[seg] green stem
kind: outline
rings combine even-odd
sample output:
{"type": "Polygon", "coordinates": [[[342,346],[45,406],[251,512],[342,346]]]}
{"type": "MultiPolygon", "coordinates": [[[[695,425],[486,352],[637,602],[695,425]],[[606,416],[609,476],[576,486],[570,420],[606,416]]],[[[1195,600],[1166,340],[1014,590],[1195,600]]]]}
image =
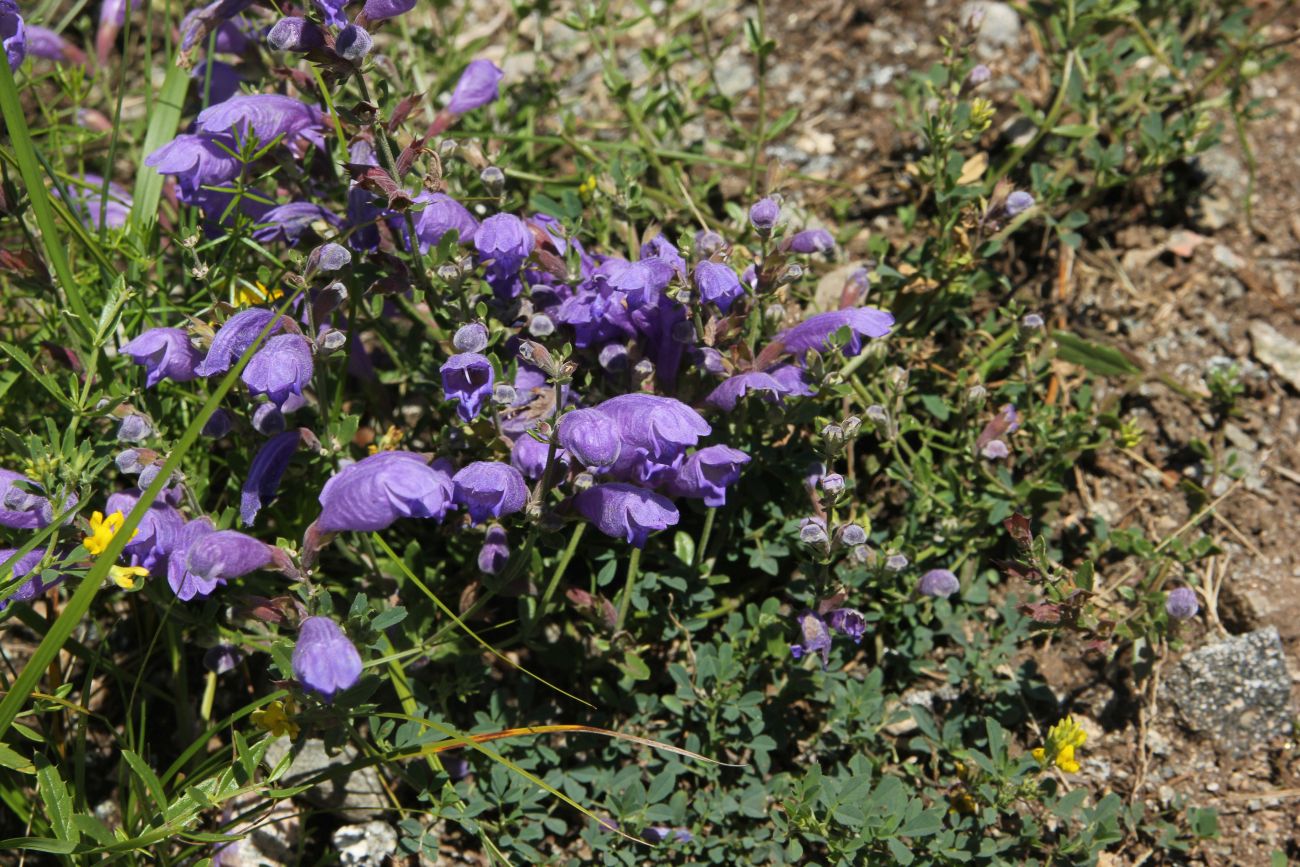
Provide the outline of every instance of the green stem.
{"type": "Polygon", "coordinates": [[[699,542],[696,547],[692,565],[694,571],[699,571],[703,562],[707,546],[709,542],[717,510],[718,509],[712,507],[707,509],[706,517],[699,542]]]}
{"type": "Polygon", "coordinates": [[[628,565],[628,572],[624,591],[620,603],[616,623],[615,632],[622,630],[629,610],[636,580],[638,576],[641,549],[634,547],[628,565]]]}
{"type": "Polygon", "coordinates": [[[537,617],[539,621],[545,614],[549,604],[573,557],[587,525],[584,521],[575,525],[568,544],[562,556],[542,597],[537,610],[537,617]]]}

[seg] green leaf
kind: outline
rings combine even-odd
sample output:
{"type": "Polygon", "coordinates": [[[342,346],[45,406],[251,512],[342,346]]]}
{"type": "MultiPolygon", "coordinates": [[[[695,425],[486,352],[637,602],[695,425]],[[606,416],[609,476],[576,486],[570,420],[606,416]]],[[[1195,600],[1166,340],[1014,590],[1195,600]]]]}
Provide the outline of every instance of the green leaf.
{"type": "Polygon", "coordinates": [[[681,562],[688,565],[692,564],[694,560],[695,550],[695,542],[692,536],[683,531],[677,531],[674,536],[674,553],[681,562]]]}
{"type": "MultiPolygon", "coordinates": [[[[76,843],[69,841],[35,837],[19,837],[0,841],[0,851],[19,849],[57,854],[71,854],[76,847],[76,843]]],[[[4,66],[7,70],[7,64],[0,64],[4,66]]]]}
{"type": "Polygon", "coordinates": [[[37,787],[45,806],[52,830],[58,839],[74,844],[80,841],[80,833],[73,821],[73,802],[67,790],[66,784],[55,767],[42,754],[37,754],[34,759],[37,770],[37,787]]]}
{"type": "Polygon", "coordinates": [[[1071,333],[1063,331],[1054,331],[1052,336],[1057,345],[1059,358],[1070,363],[1079,365],[1098,375],[1120,377],[1141,374],[1143,370],[1122,353],[1114,348],[1091,342],[1071,333]]]}
{"type": "Polygon", "coordinates": [[[371,627],[378,631],[382,631],[403,621],[407,615],[407,610],[402,606],[396,606],[379,613],[371,622],[371,627]]]}
{"type": "Polygon", "coordinates": [[[156,774],[143,758],[129,749],[123,749],[121,755],[152,796],[157,806],[161,809],[165,808],[168,803],[164,787],[156,774]]]}
{"type": "MultiPolygon", "coordinates": [[[[181,114],[190,80],[189,70],[181,67],[174,57],[170,64],[161,90],[153,101],[149,114],[149,124],[140,150],[140,154],[149,154],[174,138],[179,127],[181,114]]],[[[137,174],[133,194],[132,225],[144,228],[158,220],[158,206],[165,178],[156,170],[143,165],[137,174]]]]}
{"type": "Polygon", "coordinates": [[[0,766],[12,769],[20,773],[31,774],[36,771],[32,759],[23,756],[4,744],[0,744],[0,766]]]}
{"type": "Polygon", "coordinates": [[[622,667],[623,671],[634,680],[640,681],[649,679],[651,673],[649,667],[641,657],[632,651],[625,652],[622,667]]]}
{"type": "Polygon", "coordinates": [[[943,827],[943,817],[945,813],[945,807],[933,807],[922,812],[905,822],[898,830],[898,836],[915,837],[928,836],[938,833],[943,827]]]}

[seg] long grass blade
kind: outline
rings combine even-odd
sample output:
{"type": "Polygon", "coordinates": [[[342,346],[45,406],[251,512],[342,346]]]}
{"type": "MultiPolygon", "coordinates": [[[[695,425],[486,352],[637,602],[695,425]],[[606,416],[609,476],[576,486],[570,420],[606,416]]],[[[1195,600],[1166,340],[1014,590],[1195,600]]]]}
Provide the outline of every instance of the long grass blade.
{"type": "MultiPolygon", "coordinates": [[[[145,157],[173,138],[179,128],[180,118],[190,79],[188,72],[177,64],[173,58],[160,92],[152,105],[149,123],[140,152],[145,157]]],[[[131,222],[136,227],[144,228],[156,221],[164,179],[155,169],[141,165],[138,170],[133,195],[131,222]]]]}

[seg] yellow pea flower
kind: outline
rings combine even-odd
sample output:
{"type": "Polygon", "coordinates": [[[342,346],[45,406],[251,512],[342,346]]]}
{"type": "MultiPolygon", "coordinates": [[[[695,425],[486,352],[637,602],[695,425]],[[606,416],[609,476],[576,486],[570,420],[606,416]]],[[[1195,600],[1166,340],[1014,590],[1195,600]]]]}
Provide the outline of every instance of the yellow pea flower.
{"type": "Polygon", "coordinates": [[[585,181],[579,186],[578,191],[580,198],[584,201],[590,201],[597,187],[597,181],[595,175],[589,175],[585,181]]]}
{"type": "Polygon", "coordinates": [[[109,576],[119,588],[126,590],[133,590],[138,586],[136,579],[146,577],[150,574],[148,569],[138,566],[115,566],[110,567],[109,576]]]}
{"type": "Polygon", "coordinates": [[[300,732],[300,727],[290,719],[288,714],[293,712],[294,708],[291,702],[287,704],[277,700],[270,703],[263,708],[253,712],[250,716],[251,721],[256,725],[277,737],[287,734],[291,738],[296,739],[300,732]]]}
{"type": "Polygon", "coordinates": [[[1072,717],[1068,716],[1049,729],[1048,735],[1044,746],[1033,749],[1030,754],[1045,768],[1054,765],[1065,773],[1077,773],[1081,768],[1075,756],[1075,750],[1086,742],[1088,736],[1072,717]]]}
{"type": "MultiPolygon", "coordinates": [[[[108,547],[117,532],[122,528],[125,518],[119,510],[105,517],[101,512],[95,511],[89,521],[90,534],[83,538],[83,544],[92,555],[99,555],[108,547]]],[[[132,539],[138,532],[138,528],[132,531],[132,539]]]]}
{"type": "Polygon", "coordinates": [[[251,306],[276,300],[281,297],[281,293],[278,289],[269,291],[266,286],[259,281],[255,281],[252,287],[244,285],[237,288],[235,300],[238,306],[251,306]]]}

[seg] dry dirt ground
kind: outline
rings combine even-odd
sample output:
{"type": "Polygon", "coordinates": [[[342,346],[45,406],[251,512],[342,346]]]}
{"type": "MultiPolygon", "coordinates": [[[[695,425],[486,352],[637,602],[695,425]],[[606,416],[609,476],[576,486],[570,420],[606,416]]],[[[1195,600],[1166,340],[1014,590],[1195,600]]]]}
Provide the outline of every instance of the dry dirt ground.
{"type": "MultiPolygon", "coordinates": [[[[1244,390],[1235,415],[1223,425],[1206,408],[1151,376],[1124,396],[1122,405],[1146,435],[1137,447],[1078,467],[1075,492],[1056,518],[1064,526],[1102,515],[1114,529],[1140,524],[1151,538],[1163,539],[1188,523],[1202,506],[1186,494],[1184,481],[1196,482],[1218,506],[1192,530],[1212,535],[1223,552],[1196,566],[1197,580],[1219,596],[1157,669],[1167,673],[1181,654],[1238,633],[1274,626],[1281,636],[1292,680],[1291,716],[1300,706],[1300,553],[1294,531],[1300,523],[1300,379],[1281,368],[1263,343],[1300,340],[1300,108],[1300,59],[1292,42],[1285,62],[1252,85],[1273,115],[1247,128],[1248,152],[1226,127],[1225,142],[1190,165],[1200,189],[1180,220],[1139,220],[1062,261],[1059,247],[1048,250],[1054,265],[1024,287],[1061,326],[1101,337],[1192,393],[1205,394],[1210,371],[1236,364],[1244,390]],[[1251,156],[1259,169],[1249,197],[1251,156]]],[[[859,213],[869,217],[894,196],[909,143],[901,139],[894,118],[907,72],[928,67],[939,59],[938,35],[959,13],[960,4],[938,0],[848,3],[841,0],[782,1],[768,15],[779,48],[773,78],[778,101],[802,105],[793,133],[769,149],[769,156],[790,161],[799,171],[849,185],[859,213]]],[[[1219,810],[1221,836],[1191,853],[1191,864],[1265,864],[1275,849],[1300,859],[1300,752],[1294,734],[1255,744],[1240,758],[1227,745],[1186,730],[1155,691],[1137,695],[1126,665],[1082,664],[1083,654],[1067,643],[1037,657],[1048,681],[1094,732],[1084,773],[1090,783],[1145,802],[1152,811],[1186,801],[1219,810]]],[[[1010,107],[1007,90],[1023,86],[1035,100],[1031,33],[1025,28],[985,57],[994,72],[994,99],[1010,107]]],[[[1280,42],[1295,37],[1300,9],[1283,7],[1269,35],[1280,42]]],[[[1140,863],[1150,854],[1139,847],[1119,854],[1111,863],[1140,863]]],[[[1132,564],[1112,563],[1102,578],[1119,578],[1132,564]]],[[[875,216],[870,229],[890,233],[889,219],[875,216]]],[[[1258,15],[1270,16],[1280,5],[1259,3],[1258,15]]]]}

